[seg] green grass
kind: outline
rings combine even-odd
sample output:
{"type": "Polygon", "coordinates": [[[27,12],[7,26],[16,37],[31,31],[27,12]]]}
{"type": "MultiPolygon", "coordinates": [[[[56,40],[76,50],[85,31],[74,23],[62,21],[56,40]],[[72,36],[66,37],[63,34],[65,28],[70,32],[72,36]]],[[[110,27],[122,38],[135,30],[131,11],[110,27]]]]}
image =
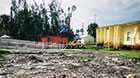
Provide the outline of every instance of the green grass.
{"type": "Polygon", "coordinates": [[[94,58],[83,56],[81,58],[80,56],[80,61],[86,62],[89,61],[94,60],[94,58]]]}
{"type": "Polygon", "coordinates": [[[93,48],[91,49],[82,49],[86,51],[91,51],[96,52],[94,51],[102,53],[112,54],[116,56],[119,56],[125,58],[135,59],[139,59],[140,61],[140,51],[134,50],[114,50],[109,48],[108,50],[108,48],[100,49],[93,48]]]}
{"type": "Polygon", "coordinates": [[[2,58],[6,55],[10,53],[10,51],[5,49],[0,49],[0,58],[2,58]]]}

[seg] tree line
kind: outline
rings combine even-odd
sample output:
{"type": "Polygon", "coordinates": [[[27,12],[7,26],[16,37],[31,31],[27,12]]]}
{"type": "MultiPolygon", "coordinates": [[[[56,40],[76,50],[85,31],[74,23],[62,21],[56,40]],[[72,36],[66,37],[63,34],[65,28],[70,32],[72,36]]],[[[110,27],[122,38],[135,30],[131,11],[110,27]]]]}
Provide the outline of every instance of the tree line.
{"type": "Polygon", "coordinates": [[[70,22],[72,15],[72,13],[76,10],[76,6],[68,7],[67,11],[65,13],[64,11],[61,7],[57,1],[58,0],[52,0],[50,4],[49,4],[47,9],[46,6],[44,0],[40,3],[40,5],[34,0],[32,6],[31,4],[29,5],[27,0],[11,0],[11,6],[10,15],[1,15],[0,18],[0,35],[5,34],[6,34],[12,37],[13,38],[17,39],[30,40],[38,40],[38,38],[45,36],[66,36],[70,38],[71,39],[73,39],[74,35],[72,30],[71,27],[70,22]],[[61,18],[62,15],[64,19],[61,18]]]}

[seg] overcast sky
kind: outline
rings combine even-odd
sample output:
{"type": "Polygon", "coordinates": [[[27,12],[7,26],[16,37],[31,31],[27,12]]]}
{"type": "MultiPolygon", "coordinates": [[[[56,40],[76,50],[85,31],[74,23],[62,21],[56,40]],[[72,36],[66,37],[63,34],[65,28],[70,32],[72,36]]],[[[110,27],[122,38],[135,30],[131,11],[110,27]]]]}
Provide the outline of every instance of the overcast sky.
{"type": "MultiPolygon", "coordinates": [[[[140,20],[140,0],[60,0],[62,3],[63,7],[67,7],[71,5],[75,5],[77,6],[77,10],[74,13],[72,18],[72,22],[71,22],[74,29],[81,27],[82,22],[85,26],[86,29],[87,27],[87,25],[91,22],[93,22],[95,18],[94,18],[96,14],[97,21],[96,19],[96,21],[100,26],[105,25],[107,25],[121,23],[132,21],[140,20]]],[[[9,14],[10,0],[0,0],[0,14],[9,14]]],[[[45,0],[47,1],[49,0],[45,0]]]]}

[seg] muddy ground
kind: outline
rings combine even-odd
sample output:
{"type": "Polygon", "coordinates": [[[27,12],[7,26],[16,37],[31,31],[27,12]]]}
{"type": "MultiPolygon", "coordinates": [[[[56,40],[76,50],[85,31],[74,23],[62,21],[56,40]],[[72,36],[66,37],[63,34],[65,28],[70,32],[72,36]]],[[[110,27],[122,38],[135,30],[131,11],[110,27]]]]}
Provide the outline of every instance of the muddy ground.
{"type": "Polygon", "coordinates": [[[22,50],[12,50],[10,54],[6,56],[5,55],[5,59],[1,59],[0,68],[0,78],[140,78],[140,61],[133,59],[126,59],[115,56],[104,54],[99,53],[95,52],[88,52],[80,50],[70,50],[58,49],[38,50],[28,50],[24,49],[22,50]]]}

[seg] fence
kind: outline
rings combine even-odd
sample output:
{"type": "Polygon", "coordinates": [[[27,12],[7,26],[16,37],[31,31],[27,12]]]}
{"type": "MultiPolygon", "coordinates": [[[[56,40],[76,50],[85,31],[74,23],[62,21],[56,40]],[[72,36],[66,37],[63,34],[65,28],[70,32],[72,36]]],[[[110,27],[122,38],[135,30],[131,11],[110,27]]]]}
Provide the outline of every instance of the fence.
{"type": "Polygon", "coordinates": [[[68,46],[65,44],[60,44],[50,43],[38,42],[28,41],[22,40],[8,39],[1,39],[0,42],[0,48],[16,49],[23,48],[21,49],[26,48],[39,49],[64,49],[68,46]]]}

